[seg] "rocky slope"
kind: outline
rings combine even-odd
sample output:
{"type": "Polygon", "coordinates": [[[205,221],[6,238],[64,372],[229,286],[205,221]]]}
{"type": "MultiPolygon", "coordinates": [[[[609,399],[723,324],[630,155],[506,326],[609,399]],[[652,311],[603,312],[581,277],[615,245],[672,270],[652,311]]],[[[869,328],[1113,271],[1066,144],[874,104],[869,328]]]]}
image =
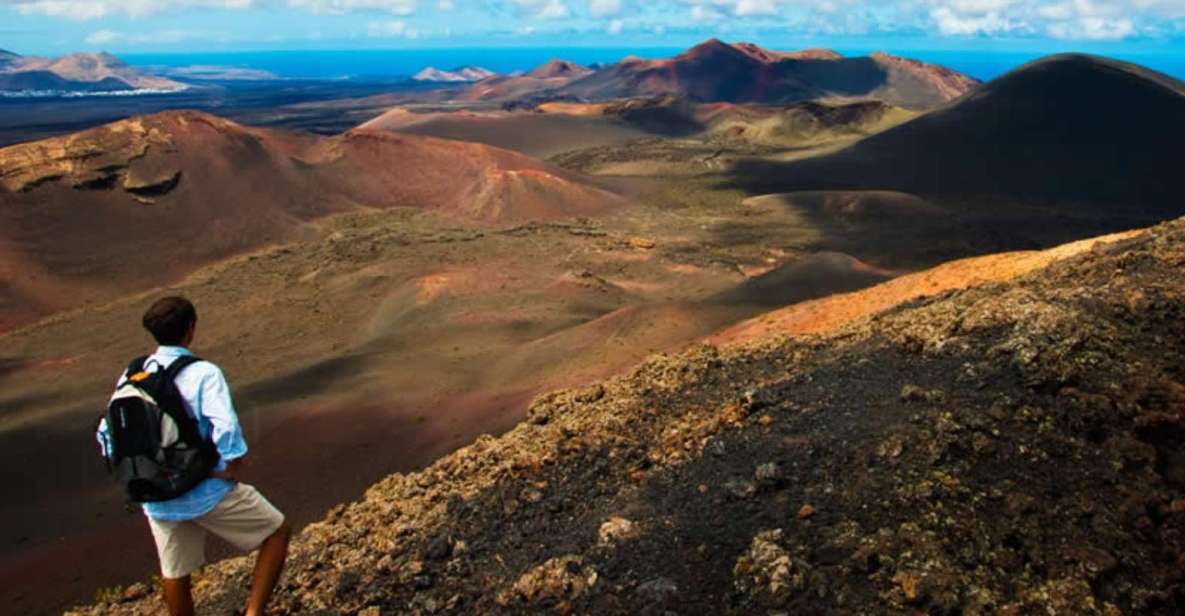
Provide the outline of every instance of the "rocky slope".
{"type": "MultiPolygon", "coordinates": [[[[705,346],[674,357],[655,357],[627,376],[580,390],[553,393],[531,404],[528,420],[502,438],[483,438],[421,472],[385,478],[356,503],[341,506],[298,538],[276,601],[277,612],[299,614],[576,613],[1021,614],[1177,614],[1185,607],[1185,461],[1178,448],[1185,422],[1185,287],[1178,273],[1185,264],[1185,219],[1061,261],[1013,280],[917,300],[822,335],[772,340],[725,352],[705,346]]],[[[217,613],[242,603],[252,562],[239,558],[207,568],[197,583],[200,605],[217,613]]],[[[126,603],[85,607],[76,613],[156,614],[162,607],[141,587],[129,590],[126,603]]]]}

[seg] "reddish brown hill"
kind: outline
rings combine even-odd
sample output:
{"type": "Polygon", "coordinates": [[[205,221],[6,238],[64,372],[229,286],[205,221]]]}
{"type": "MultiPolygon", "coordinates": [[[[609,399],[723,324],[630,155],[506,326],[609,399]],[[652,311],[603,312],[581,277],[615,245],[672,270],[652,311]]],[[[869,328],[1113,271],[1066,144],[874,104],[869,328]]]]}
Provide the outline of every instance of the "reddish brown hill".
{"type": "Polygon", "coordinates": [[[0,149],[0,323],[7,327],[44,314],[168,282],[204,264],[268,244],[290,240],[316,232],[311,223],[321,216],[363,208],[405,207],[435,211],[469,222],[502,223],[595,214],[617,203],[615,196],[583,185],[572,175],[519,154],[482,145],[360,130],[329,139],[244,127],[213,116],[191,112],[171,112],[126,120],[74,135],[0,149]]]}
{"type": "Polygon", "coordinates": [[[829,50],[807,50],[799,52],[770,51],[749,43],[732,45],[713,39],[668,60],[647,60],[629,58],[555,91],[554,95],[599,100],[643,96],[674,95],[712,102],[739,102],[784,103],[823,98],[873,98],[895,105],[917,108],[932,107],[949,101],[973,89],[978,81],[945,68],[881,54],[860,58],[845,58],[829,50]]]}
{"type": "Polygon", "coordinates": [[[454,97],[460,101],[508,101],[530,97],[598,101],[641,97],[674,96],[705,102],[784,104],[817,99],[876,99],[892,105],[914,108],[930,108],[943,104],[973,89],[979,82],[949,69],[879,53],[860,58],[846,58],[831,50],[813,49],[791,52],[767,50],[751,43],[729,44],[714,38],[670,59],[648,60],[631,56],[616,64],[594,71],[563,61],[554,61],[522,76],[496,77],[479,82],[454,97]]]}
{"type": "Polygon", "coordinates": [[[529,72],[526,76],[541,79],[564,78],[579,78],[594,72],[586,67],[575,63],[563,60],[555,59],[529,72]]]}
{"type": "Polygon", "coordinates": [[[648,60],[629,58],[563,89],[563,93],[591,99],[623,98],[672,94],[705,101],[753,101],[763,98],[763,80],[759,77],[763,67],[768,66],[768,61],[758,57],[754,50],[742,50],[713,39],[668,60],[648,60]]]}
{"type": "Polygon", "coordinates": [[[540,92],[555,90],[592,73],[590,69],[568,61],[556,59],[538,67],[524,75],[497,76],[480,81],[455,96],[455,100],[472,102],[487,101],[512,100],[540,92]]]}

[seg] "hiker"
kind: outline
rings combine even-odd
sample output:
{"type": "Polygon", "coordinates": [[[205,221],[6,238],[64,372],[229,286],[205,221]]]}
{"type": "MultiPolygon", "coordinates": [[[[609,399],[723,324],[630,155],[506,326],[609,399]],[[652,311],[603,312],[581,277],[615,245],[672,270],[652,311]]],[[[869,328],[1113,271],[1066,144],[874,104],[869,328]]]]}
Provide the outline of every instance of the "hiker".
{"type": "Polygon", "coordinates": [[[283,568],[292,531],[283,514],[250,485],[240,482],[247,448],[224,375],[216,365],[196,358],[188,349],[194,339],[197,317],[193,304],[183,297],[168,297],[155,302],[143,316],[143,325],[160,346],[152,355],[135,360],[119,380],[108,411],[99,424],[97,433],[101,451],[133,502],[141,503],[158,551],[165,601],[171,616],[191,616],[194,612],[190,575],[205,563],[205,538],[209,531],[243,551],[259,550],[245,616],[262,616],[283,568]]]}

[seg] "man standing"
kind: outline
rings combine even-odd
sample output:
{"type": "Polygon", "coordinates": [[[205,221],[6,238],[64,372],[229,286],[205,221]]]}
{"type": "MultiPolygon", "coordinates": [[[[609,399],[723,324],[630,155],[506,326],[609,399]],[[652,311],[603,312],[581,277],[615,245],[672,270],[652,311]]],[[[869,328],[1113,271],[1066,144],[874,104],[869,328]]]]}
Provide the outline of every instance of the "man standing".
{"type": "MultiPolygon", "coordinates": [[[[286,558],[291,529],[284,516],[253,487],[239,481],[247,448],[223,372],[211,362],[199,361],[183,368],[177,375],[174,382],[186,411],[197,420],[201,436],[214,444],[221,458],[212,473],[190,490],[171,500],[144,503],[143,508],[156,544],[163,579],[165,601],[172,616],[191,616],[194,612],[190,575],[205,563],[205,541],[207,533],[213,533],[242,551],[259,550],[246,611],[246,616],[262,616],[282,570],[286,558]]],[[[181,297],[168,297],[155,302],[143,316],[143,325],[161,346],[142,363],[146,373],[165,371],[177,358],[193,356],[188,349],[194,339],[197,317],[193,303],[181,297]]],[[[110,435],[105,420],[100,423],[98,438],[105,454],[112,451],[110,435]]],[[[125,373],[118,382],[121,387],[131,375],[125,373]]]]}

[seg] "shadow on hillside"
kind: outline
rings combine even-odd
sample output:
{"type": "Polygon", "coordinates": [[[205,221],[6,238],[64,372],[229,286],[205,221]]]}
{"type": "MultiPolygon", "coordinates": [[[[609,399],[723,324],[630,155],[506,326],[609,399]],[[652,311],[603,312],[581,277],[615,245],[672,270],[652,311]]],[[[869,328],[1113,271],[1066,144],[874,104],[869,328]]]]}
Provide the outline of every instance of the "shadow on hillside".
{"type": "Polygon", "coordinates": [[[865,96],[885,85],[889,76],[886,70],[869,57],[857,57],[835,60],[811,59],[800,59],[778,63],[774,70],[775,81],[793,84],[809,83],[815,86],[815,91],[806,93],[804,100],[825,96],[865,96]]]}

